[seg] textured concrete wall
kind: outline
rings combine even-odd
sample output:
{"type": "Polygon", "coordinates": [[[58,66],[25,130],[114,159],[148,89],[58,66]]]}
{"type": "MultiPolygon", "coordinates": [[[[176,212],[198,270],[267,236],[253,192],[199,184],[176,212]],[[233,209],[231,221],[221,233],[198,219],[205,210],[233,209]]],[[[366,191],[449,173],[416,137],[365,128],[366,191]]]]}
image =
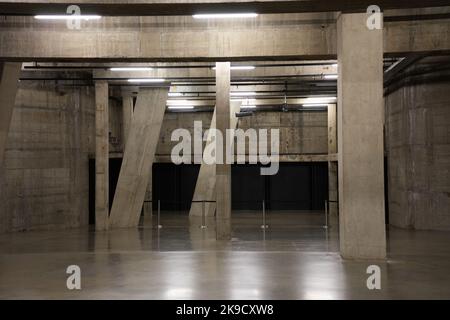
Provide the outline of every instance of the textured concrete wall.
{"type": "Polygon", "coordinates": [[[389,223],[395,226],[407,228],[435,230],[450,230],[450,87],[450,83],[436,83],[406,87],[398,90],[386,98],[386,124],[389,177],[389,223]]]}
{"type": "MultiPolygon", "coordinates": [[[[280,129],[280,154],[328,154],[327,112],[257,112],[251,117],[240,118],[238,122],[238,128],[245,130],[249,128],[260,129],[267,129],[276,128],[280,129]]],[[[172,148],[179,142],[171,142],[171,134],[174,129],[179,128],[184,128],[189,130],[193,137],[194,120],[202,121],[204,131],[209,129],[212,116],[212,113],[166,113],[156,154],[159,155],[170,155],[172,148]]],[[[248,142],[245,148],[248,154],[248,142]]]]}
{"type": "Polygon", "coordinates": [[[6,150],[4,166],[0,173],[0,232],[77,227],[88,224],[88,154],[94,152],[94,100],[93,89],[86,87],[57,89],[52,86],[21,84],[16,99],[6,150]]]}

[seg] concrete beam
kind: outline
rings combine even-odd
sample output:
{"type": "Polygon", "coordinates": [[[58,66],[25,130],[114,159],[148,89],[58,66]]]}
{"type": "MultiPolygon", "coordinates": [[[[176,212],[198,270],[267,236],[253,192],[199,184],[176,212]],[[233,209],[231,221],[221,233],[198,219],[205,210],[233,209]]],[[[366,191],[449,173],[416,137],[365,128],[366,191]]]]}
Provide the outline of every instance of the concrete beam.
{"type": "Polygon", "coordinates": [[[150,175],[165,110],[166,101],[169,88],[166,87],[162,88],[141,88],[137,99],[130,130],[128,135],[122,164],[117,185],[111,212],[110,223],[111,227],[132,227],[138,225],[147,187],[149,182],[150,175]]]}
{"type": "Polygon", "coordinates": [[[15,102],[21,68],[21,63],[15,63],[5,62],[0,64],[0,169],[2,166],[3,160],[11,121],[15,102]]]}
{"type": "MultiPolygon", "coordinates": [[[[168,17],[163,20],[157,17],[107,17],[100,20],[86,22],[80,30],[70,30],[65,27],[64,22],[54,22],[37,21],[29,17],[10,17],[0,23],[0,59],[15,61],[49,61],[53,60],[68,61],[142,61],[228,61],[277,59],[281,60],[304,59],[336,59],[336,29],[334,15],[317,23],[293,14],[291,15],[261,15],[255,22],[243,21],[224,22],[210,21],[198,21],[189,17],[168,17]]],[[[385,55],[402,55],[409,52],[428,52],[441,53],[450,51],[450,19],[423,21],[406,21],[385,23],[385,55]]]]}
{"type": "Polygon", "coordinates": [[[339,205],[340,247],[341,254],[344,258],[357,259],[384,259],[386,255],[386,242],[384,209],[383,130],[383,111],[384,107],[383,92],[383,34],[381,30],[369,30],[365,24],[367,16],[363,14],[342,14],[338,20],[338,68],[339,72],[338,87],[338,138],[339,205]]]}
{"type": "MultiPolygon", "coordinates": [[[[222,149],[223,160],[223,164],[216,164],[216,236],[217,240],[231,240],[231,165],[226,163],[225,159],[226,151],[226,142],[221,145],[217,144],[216,150],[222,149]]],[[[230,128],[230,62],[218,62],[216,65],[216,129],[222,133],[225,142],[226,138],[226,130],[230,128]]]]}
{"type": "Polygon", "coordinates": [[[109,100],[108,82],[104,81],[95,82],[95,94],[96,112],[95,116],[96,122],[96,140],[95,163],[96,178],[95,201],[95,220],[96,230],[107,230],[109,226],[109,120],[109,100]]]}
{"type": "MultiPolygon", "coordinates": [[[[122,1],[100,0],[95,1],[83,0],[75,1],[82,9],[84,14],[99,14],[105,16],[158,16],[181,15],[191,15],[199,13],[254,12],[261,14],[286,13],[321,12],[339,11],[352,12],[366,12],[367,7],[374,3],[370,0],[349,1],[345,0],[307,0],[297,1],[267,0],[258,1],[250,0],[181,0],[168,2],[159,0],[132,0],[122,1]]],[[[40,0],[27,0],[19,3],[15,0],[0,1],[0,15],[32,15],[45,13],[50,14],[66,14],[67,5],[74,4],[72,0],[44,1],[40,0]]],[[[384,9],[423,8],[449,5],[447,0],[429,0],[425,1],[413,0],[378,0],[377,5],[384,9]]]]}

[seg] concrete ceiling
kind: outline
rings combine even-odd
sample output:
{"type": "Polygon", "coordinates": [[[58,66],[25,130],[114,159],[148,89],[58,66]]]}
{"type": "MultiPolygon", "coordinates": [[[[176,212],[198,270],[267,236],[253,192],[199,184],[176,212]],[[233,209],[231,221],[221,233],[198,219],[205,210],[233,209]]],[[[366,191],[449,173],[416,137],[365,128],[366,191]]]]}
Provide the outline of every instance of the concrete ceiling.
{"type": "MultiPolygon", "coordinates": [[[[83,14],[97,14],[105,16],[153,16],[188,15],[203,13],[246,12],[253,12],[263,14],[287,13],[322,12],[340,11],[345,12],[365,12],[369,6],[375,3],[371,0],[318,0],[284,1],[264,0],[266,1],[230,0],[222,1],[218,0],[162,1],[145,1],[141,0],[115,1],[99,1],[87,0],[83,1],[59,0],[50,1],[24,0],[18,2],[14,0],[0,1],[0,15],[66,14],[67,5],[79,5],[82,9],[83,14]]],[[[377,0],[375,4],[384,10],[393,9],[402,9],[432,7],[444,6],[448,5],[448,0],[430,0],[426,1],[414,0],[377,0]]]]}

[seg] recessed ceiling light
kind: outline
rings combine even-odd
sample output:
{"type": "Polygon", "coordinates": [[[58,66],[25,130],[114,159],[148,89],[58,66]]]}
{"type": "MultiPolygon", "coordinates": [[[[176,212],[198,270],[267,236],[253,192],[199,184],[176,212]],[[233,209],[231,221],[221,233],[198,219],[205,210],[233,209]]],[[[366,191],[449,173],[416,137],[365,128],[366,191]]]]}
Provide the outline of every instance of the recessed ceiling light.
{"type": "Polygon", "coordinates": [[[164,79],[153,78],[141,79],[138,78],[134,79],[128,79],[127,81],[131,83],[154,83],[163,82],[166,80],[164,79]]]}
{"type": "Polygon", "coordinates": [[[35,15],[34,18],[40,20],[96,20],[101,19],[101,16],[97,15],[35,15]]]}
{"type": "Polygon", "coordinates": [[[113,71],[148,71],[153,70],[152,68],[148,67],[113,67],[108,70],[113,71]]]}
{"type": "Polygon", "coordinates": [[[179,106],[168,106],[168,109],[192,109],[195,107],[193,106],[185,106],[187,105],[181,106],[181,105],[179,106]]]}
{"type": "Polygon", "coordinates": [[[237,18],[253,18],[258,16],[258,14],[256,13],[224,13],[220,14],[196,14],[192,16],[195,19],[218,19],[237,18]]]}
{"type": "Polygon", "coordinates": [[[251,96],[256,95],[256,92],[231,92],[230,95],[233,96],[251,96]]]}

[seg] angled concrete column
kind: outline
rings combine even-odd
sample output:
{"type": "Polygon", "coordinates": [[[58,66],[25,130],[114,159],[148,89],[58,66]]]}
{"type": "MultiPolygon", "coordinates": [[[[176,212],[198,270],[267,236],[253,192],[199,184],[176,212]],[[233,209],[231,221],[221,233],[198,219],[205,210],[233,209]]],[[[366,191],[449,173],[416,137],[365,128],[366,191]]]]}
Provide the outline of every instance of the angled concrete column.
{"type": "Polygon", "coordinates": [[[128,227],[137,226],[143,205],[145,194],[149,181],[151,169],[160,133],[162,123],[164,115],[168,91],[168,87],[164,88],[141,88],[138,95],[125,150],[111,212],[110,223],[111,227],[128,227]]]}
{"type": "Polygon", "coordinates": [[[123,147],[125,151],[125,149],[126,143],[133,114],[133,97],[130,95],[123,95],[122,99],[122,103],[123,109],[122,107],[123,123],[123,147]]]}
{"type": "Polygon", "coordinates": [[[224,142],[222,146],[218,145],[216,149],[222,148],[223,160],[223,164],[216,164],[216,238],[219,240],[227,240],[231,239],[231,165],[226,163],[225,159],[226,151],[226,130],[230,128],[230,62],[218,62],[216,65],[216,128],[222,133],[224,142]]]}
{"type": "Polygon", "coordinates": [[[96,149],[95,160],[96,182],[95,207],[95,212],[96,230],[108,230],[109,202],[109,126],[108,122],[109,112],[108,101],[109,97],[108,90],[108,83],[105,81],[97,81],[95,84],[96,121],[96,149]]]}
{"type": "Polygon", "coordinates": [[[5,62],[0,64],[0,169],[2,166],[3,161],[12,115],[15,103],[15,99],[18,87],[18,82],[21,69],[21,63],[15,63],[5,62]]]}
{"type": "MultiPolygon", "coordinates": [[[[329,194],[328,198],[330,202],[329,203],[328,214],[329,212],[329,217],[328,221],[330,226],[338,226],[338,180],[337,176],[338,172],[338,165],[337,161],[328,161],[328,174],[329,194]]],[[[328,154],[333,155],[337,153],[337,135],[336,104],[328,104],[328,154]]]]}
{"type": "Polygon", "coordinates": [[[345,258],[382,259],[386,258],[386,243],[384,209],[383,158],[383,30],[369,30],[366,26],[367,14],[363,13],[359,14],[341,14],[338,19],[338,31],[337,35],[338,43],[338,138],[339,205],[340,247],[341,255],[345,258]]]}
{"type": "MultiPolygon", "coordinates": [[[[207,200],[214,201],[216,193],[216,169],[215,165],[209,165],[205,163],[202,163],[197,180],[193,198],[193,201],[198,201],[207,200]]],[[[232,129],[236,129],[238,121],[236,114],[240,111],[241,101],[230,101],[230,126],[232,129]]],[[[202,203],[193,202],[191,205],[190,216],[202,216],[202,203]]],[[[205,216],[211,217],[215,215],[216,203],[205,203],[205,216]]],[[[211,121],[210,129],[216,129],[216,108],[211,121]]],[[[211,130],[209,131],[208,141],[210,141],[211,130]]]]}

